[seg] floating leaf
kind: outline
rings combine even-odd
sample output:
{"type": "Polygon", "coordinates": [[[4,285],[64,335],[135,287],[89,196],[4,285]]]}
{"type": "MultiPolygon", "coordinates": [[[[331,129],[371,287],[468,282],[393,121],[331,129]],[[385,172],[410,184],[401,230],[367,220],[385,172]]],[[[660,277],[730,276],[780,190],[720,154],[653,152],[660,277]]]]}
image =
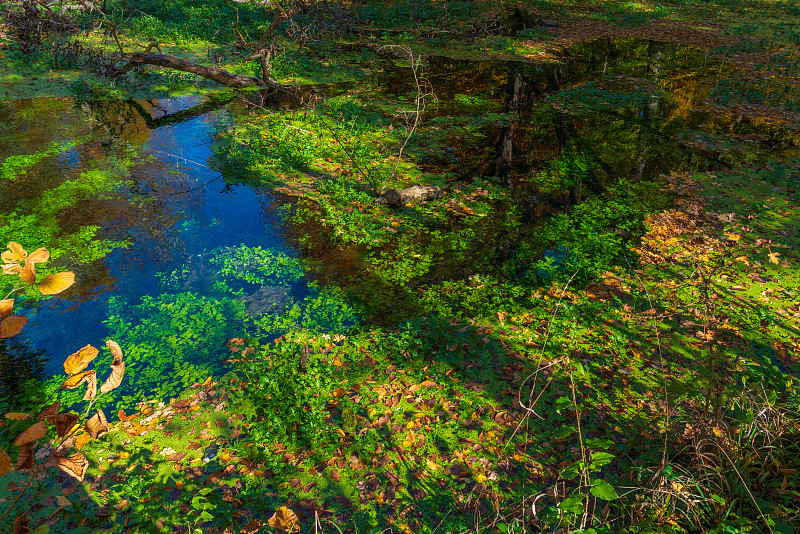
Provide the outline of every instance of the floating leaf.
{"type": "Polygon", "coordinates": [[[14,299],[5,299],[0,301],[0,319],[4,318],[9,316],[13,308],[14,299]]]}
{"type": "Polygon", "coordinates": [[[10,457],[6,454],[4,450],[0,449],[0,477],[10,472],[11,468],[11,462],[10,457]]]}
{"type": "Polygon", "coordinates": [[[14,446],[20,446],[31,443],[42,438],[46,435],[48,428],[47,424],[43,421],[39,421],[20,434],[14,442],[14,446]]]}
{"type": "Polygon", "coordinates": [[[124,374],[125,366],[124,362],[122,360],[123,355],[121,349],[117,343],[112,340],[107,340],[106,344],[112,352],[113,360],[111,364],[112,372],[100,388],[101,394],[107,393],[120,385],[124,374]]]}
{"type": "Polygon", "coordinates": [[[0,339],[13,337],[20,333],[29,320],[26,316],[16,315],[12,315],[5,318],[0,321],[0,339]]]}
{"type": "Polygon", "coordinates": [[[44,295],[52,295],[60,293],[70,287],[74,282],[75,276],[73,272],[67,271],[66,272],[56,273],[47,276],[39,285],[40,292],[44,295]]]}
{"type": "Polygon", "coordinates": [[[79,418],[79,416],[75,414],[69,412],[59,413],[56,419],[56,431],[59,438],[64,437],[75,425],[79,418]]]}
{"type": "Polygon", "coordinates": [[[99,350],[91,345],[88,344],[69,356],[64,363],[64,367],[65,371],[68,375],[72,375],[86,368],[91,361],[98,355],[99,350]]]}
{"type": "Polygon", "coordinates": [[[282,532],[289,532],[296,527],[299,531],[299,520],[296,514],[285,506],[281,506],[268,521],[268,525],[282,532]]]}
{"type": "Polygon", "coordinates": [[[57,415],[58,415],[60,408],[60,401],[57,401],[51,405],[39,414],[38,419],[40,421],[46,420],[47,424],[53,425],[55,424],[57,415]]]}
{"type": "Polygon", "coordinates": [[[28,443],[21,446],[18,452],[17,461],[15,467],[15,471],[18,471],[22,469],[29,469],[34,467],[33,443],[28,443]]]}
{"type": "Polygon", "coordinates": [[[24,260],[27,255],[26,250],[20,245],[13,241],[8,243],[7,248],[8,250],[0,254],[0,258],[3,262],[8,263],[24,260]]]}
{"type": "Polygon", "coordinates": [[[79,481],[83,481],[85,475],[88,469],[89,462],[80,452],[68,457],[58,454],[54,455],[48,462],[48,465],[57,467],[67,474],[71,476],[79,481]]]}
{"type": "Polygon", "coordinates": [[[85,425],[86,430],[93,439],[97,439],[109,431],[109,427],[105,416],[102,410],[98,410],[96,414],[87,421],[85,425]]]}
{"type": "Polygon", "coordinates": [[[31,416],[30,414],[17,412],[10,412],[5,414],[5,418],[12,420],[24,420],[30,418],[31,416]]]}

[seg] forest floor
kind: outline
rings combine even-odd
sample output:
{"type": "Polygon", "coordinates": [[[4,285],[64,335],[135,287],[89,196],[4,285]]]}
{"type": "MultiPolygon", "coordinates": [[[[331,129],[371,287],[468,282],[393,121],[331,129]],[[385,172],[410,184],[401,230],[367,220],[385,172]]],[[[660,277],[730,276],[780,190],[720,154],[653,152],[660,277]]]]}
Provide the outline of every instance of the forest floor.
{"type": "MultiPolygon", "coordinates": [[[[692,47],[734,69],[729,100],[709,104],[717,115],[731,114],[749,122],[755,133],[723,132],[685,137],[684,145],[730,156],[730,163],[712,172],[671,172],[651,187],[666,200],[659,210],[641,214],[644,231],[630,239],[629,264],[610,265],[579,283],[569,276],[536,285],[505,285],[479,275],[452,284],[404,285],[416,272],[410,253],[427,254],[422,236],[433,233],[432,226],[487,231],[483,221],[502,216],[486,198],[501,199],[501,187],[489,179],[455,187],[447,172],[433,173],[419,164],[421,148],[410,143],[411,155],[386,185],[399,187],[421,182],[445,186],[445,197],[417,209],[391,209],[319,185],[324,175],[370,188],[347,153],[331,159],[314,155],[311,172],[267,170],[282,190],[306,201],[299,214],[324,223],[309,240],[336,243],[313,258],[322,262],[335,247],[379,245],[395,254],[369,256],[379,270],[392,271],[402,283],[374,299],[399,299],[439,313],[402,316],[405,321],[380,320],[347,333],[292,332],[265,346],[242,335],[227,344],[231,373],[196,384],[175,398],[142,400],[134,413],[119,412],[107,435],[96,441],[81,433],[74,444],[90,463],[84,480],[77,482],[64,472],[32,480],[25,471],[0,477],[0,511],[8,502],[27,511],[32,532],[384,532],[622,532],[800,532],[800,426],[798,384],[800,357],[798,158],[800,109],[792,103],[800,93],[800,31],[794,22],[800,6],[789,2],[654,4],[536,2],[530,13],[559,24],[526,37],[496,36],[477,42],[429,43],[408,32],[402,44],[420,54],[547,63],[559,59],[561,50],[598,38],[639,38],[692,47]],[[288,394],[285,401],[257,391],[269,387],[288,394]]],[[[108,97],[196,94],[219,90],[207,85],[180,86],[167,72],[110,87],[104,80],[55,69],[20,68],[14,50],[0,50],[7,98],[71,95],[78,89],[108,97]]],[[[280,82],[332,83],[360,79],[377,65],[340,52],[345,47],[373,50],[391,42],[382,35],[338,40],[325,68],[286,61],[280,82]]],[[[238,143],[253,141],[272,117],[243,119],[228,135],[238,143]]],[[[165,44],[165,51],[199,59],[213,55],[205,43],[165,44]]],[[[218,47],[232,70],[251,75],[228,47],[218,47]]],[[[403,142],[378,119],[374,141],[403,142]]],[[[247,153],[235,162],[256,175],[264,162],[247,153]]],[[[360,108],[391,117],[391,104],[357,101],[360,108]]],[[[296,127],[316,124],[289,112],[296,127]]],[[[337,278],[323,269],[316,276],[329,283],[337,278]]],[[[390,167],[401,158],[389,153],[383,162],[390,167]]]]}

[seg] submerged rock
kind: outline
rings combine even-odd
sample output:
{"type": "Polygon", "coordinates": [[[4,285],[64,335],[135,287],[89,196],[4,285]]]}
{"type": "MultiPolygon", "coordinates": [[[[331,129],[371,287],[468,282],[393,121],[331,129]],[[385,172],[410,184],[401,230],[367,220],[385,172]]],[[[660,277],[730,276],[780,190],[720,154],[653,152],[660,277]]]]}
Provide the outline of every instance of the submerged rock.
{"type": "Polygon", "coordinates": [[[247,313],[251,315],[258,315],[270,313],[274,313],[281,310],[285,304],[289,299],[290,288],[281,286],[263,286],[252,294],[240,297],[237,299],[245,302],[247,313]]]}
{"type": "Polygon", "coordinates": [[[394,207],[398,207],[408,203],[412,203],[422,201],[426,201],[432,199],[441,198],[444,194],[441,188],[431,185],[426,186],[416,185],[411,187],[403,189],[388,189],[378,197],[376,202],[380,204],[386,204],[394,207]]]}

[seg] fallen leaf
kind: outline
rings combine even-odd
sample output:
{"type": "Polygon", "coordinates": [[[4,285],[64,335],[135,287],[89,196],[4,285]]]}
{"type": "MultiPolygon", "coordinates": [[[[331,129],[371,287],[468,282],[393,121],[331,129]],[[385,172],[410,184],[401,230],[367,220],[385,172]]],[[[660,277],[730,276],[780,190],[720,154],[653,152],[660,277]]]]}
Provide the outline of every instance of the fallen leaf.
{"type": "Polygon", "coordinates": [[[5,414],[5,418],[12,420],[24,420],[30,418],[31,416],[30,414],[17,412],[10,412],[5,414]]]}
{"type": "Polygon", "coordinates": [[[4,299],[0,301],[0,320],[10,315],[13,308],[13,304],[15,299],[4,299]]]}
{"type": "Polygon", "coordinates": [[[13,529],[13,534],[30,534],[29,524],[29,520],[25,511],[16,516],[13,529]]]}
{"type": "Polygon", "coordinates": [[[20,447],[18,454],[17,461],[15,465],[15,471],[18,471],[22,469],[29,469],[34,467],[34,462],[33,443],[27,443],[20,447]]]}
{"type": "Polygon", "coordinates": [[[282,532],[291,532],[296,526],[299,531],[299,519],[296,514],[285,506],[281,506],[268,521],[268,525],[282,532]]]}
{"type": "Polygon", "coordinates": [[[10,472],[11,468],[11,460],[4,450],[0,449],[0,477],[10,472]]]}
{"type": "Polygon", "coordinates": [[[780,253],[774,252],[770,252],[768,255],[769,261],[774,264],[778,264],[780,261],[779,259],[780,253]]]}

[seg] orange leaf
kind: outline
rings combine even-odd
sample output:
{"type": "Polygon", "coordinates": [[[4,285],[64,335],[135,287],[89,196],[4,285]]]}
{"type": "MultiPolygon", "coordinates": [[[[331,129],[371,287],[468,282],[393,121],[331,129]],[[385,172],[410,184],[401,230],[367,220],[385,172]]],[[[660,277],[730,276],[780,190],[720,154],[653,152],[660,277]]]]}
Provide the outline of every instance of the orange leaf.
{"type": "Polygon", "coordinates": [[[98,349],[89,344],[88,344],[71,355],[64,361],[64,369],[67,374],[72,375],[86,368],[88,365],[99,353],[98,349]]]}
{"type": "Polygon", "coordinates": [[[114,340],[107,340],[106,343],[108,347],[111,351],[113,356],[113,360],[111,364],[112,372],[100,388],[101,394],[103,394],[114,389],[120,385],[124,374],[125,366],[124,362],[122,361],[123,355],[120,347],[114,340]]]}
{"type": "Polygon", "coordinates": [[[13,529],[13,534],[30,534],[29,519],[27,516],[27,512],[23,512],[16,516],[13,529]]]}
{"type": "Polygon", "coordinates": [[[83,481],[89,465],[88,461],[80,452],[68,457],[58,454],[54,455],[48,462],[48,465],[57,467],[66,473],[79,481],[83,481]]]}
{"type": "Polygon", "coordinates": [[[4,275],[15,274],[19,273],[22,269],[21,265],[14,263],[6,264],[2,265],[2,274],[4,275]]]}
{"type": "Polygon", "coordinates": [[[61,385],[60,389],[74,389],[80,386],[83,382],[87,382],[87,391],[83,399],[84,400],[93,400],[96,395],[97,385],[96,371],[92,370],[83,371],[70,377],[61,385]]]}
{"type": "Polygon", "coordinates": [[[30,418],[31,416],[30,414],[17,412],[10,412],[5,414],[5,418],[12,420],[24,420],[30,418]]]}
{"type": "Polygon", "coordinates": [[[98,410],[96,414],[86,422],[85,426],[86,430],[92,438],[97,439],[103,435],[108,433],[109,429],[106,418],[102,410],[98,410]]]}
{"type": "Polygon", "coordinates": [[[40,292],[45,295],[53,295],[61,292],[68,288],[74,283],[75,277],[74,273],[67,270],[66,272],[56,273],[47,276],[39,285],[40,292]]]}
{"type": "Polygon", "coordinates": [[[27,316],[16,315],[12,315],[0,320],[0,339],[5,338],[9,338],[15,336],[21,332],[28,320],[27,316]]]}
{"type": "Polygon", "coordinates": [[[44,437],[48,431],[48,427],[46,423],[42,421],[39,421],[20,434],[14,442],[14,446],[21,446],[35,441],[44,437]]]}
{"type": "Polygon", "coordinates": [[[5,299],[0,301],[0,319],[4,318],[9,316],[13,308],[14,299],[5,299]]]}
{"type": "Polygon", "coordinates": [[[8,250],[0,254],[0,258],[3,262],[8,263],[15,261],[19,261],[24,260],[27,255],[27,253],[23,247],[16,242],[12,241],[13,242],[9,242],[7,246],[8,250]]]}
{"type": "Polygon", "coordinates": [[[46,422],[51,425],[55,425],[57,415],[58,415],[60,408],[60,401],[57,401],[51,405],[40,413],[37,420],[41,421],[46,419],[46,422]]]}
{"type": "Polygon", "coordinates": [[[296,514],[285,506],[281,506],[268,521],[268,525],[282,532],[291,532],[296,526],[299,531],[299,520],[296,514]]]}
{"type": "Polygon", "coordinates": [[[28,284],[32,284],[35,283],[36,279],[35,273],[32,266],[27,266],[19,272],[19,277],[28,284]]]}
{"type": "Polygon", "coordinates": [[[4,450],[0,449],[0,477],[10,472],[11,468],[11,462],[10,457],[6,454],[4,450]]]}

